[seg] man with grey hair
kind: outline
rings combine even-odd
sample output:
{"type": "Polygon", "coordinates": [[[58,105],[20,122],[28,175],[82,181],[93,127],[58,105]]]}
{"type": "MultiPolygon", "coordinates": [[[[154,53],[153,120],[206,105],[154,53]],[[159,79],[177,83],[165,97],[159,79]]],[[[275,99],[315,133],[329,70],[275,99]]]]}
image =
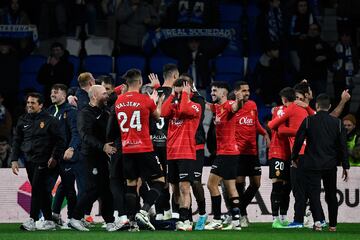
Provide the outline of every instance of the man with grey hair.
{"type": "Polygon", "coordinates": [[[108,99],[108,95],[105,88],[99,85],[95,85],[90,88],[88,93],[90,101],[88,105],[86,106],[78,113],[77,122],[78,129],[81,140],[81,152],[82,158],[86,160],[85,164],[87,173],[85,177],[87,185],[84,193],[80,198],[73,213],[73,217],[70,221],[70,226],[80,231],[89,231],[89,229],[84,226],[81,220],[84,216],[85,208],[91,203],[95,201],[98,196],[101,199],[100,204],[101,204],[100,209],[102,209],[102,216],[106,223],[106,231],[115,231],[120,228],[114,223],[113,210],[113,204],[112,195],[110,189],[108,164],[109,156],[116,152],[116,148],[112,146],[112,143],[106,143],[106,129],[109,113],[105,110],[105,106],[108,99]]]}

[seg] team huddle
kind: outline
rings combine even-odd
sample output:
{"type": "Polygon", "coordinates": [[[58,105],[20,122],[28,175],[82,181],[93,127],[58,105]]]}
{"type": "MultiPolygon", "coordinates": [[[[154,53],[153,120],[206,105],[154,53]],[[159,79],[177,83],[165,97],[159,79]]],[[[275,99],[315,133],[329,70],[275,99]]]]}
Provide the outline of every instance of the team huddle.
{"type": "MultiPolygon", "coordinates": [[[[57,161],[60,171],[64,194],[68,200],[68,226],[80,231],[89,231],[90,224],[83,219],[94,201],[100,198],[100,209],[108,231],[127,229],[138,232],[139,226],[152,230],[161,229],[161,223],[172,221],[176,223],[174,228],[179,231],[204,230],[239,230],[250,225],[247,215],[247,208],[260,187],[261,179],[261,168],[258,156],[257,136],[262,134],[268,147],[269,171],[273,186],[271,194],[271,204],[273,219],[272,228],[302,227],[308,197],[298,184],[301,175],[297,169],[306,148],[306,140],[301,142],[300,148],[295,144],[297,132],[305,118],[316,113],[308,104],[312,99],[311,89],[305,80],[292,88],[288,87],[281,90],[279,94],[283,105],[272,109],[272,119],[268,123],[271,134],[260,124],[256,103],[250,99],[250,90],[248,82],[237,82],[232,92],[226,82],[212,82],[211,87],[211,103],[207,102],[198,92],[190,76],[186,74],[179,75],[176,65],[166,64],[163,71],[164,83],[160,86],[157,75],[149,74],[150,84],[143,85],[142,73],[136,69],[130,69],[123,76],[125,83],[115,89],[116,95],[111,104],[105,86],[90,84],[93,79],[90,73],[84,81],[84,73],[78,77],[80,87],[90,83],[87,89],[88,103],[77,113],[75,131],[68,130],[69,134],[66,138],[60,136],[60,129],[54,122],[49,136],[56,136],[57,141],[49,141],[50,146],[40,160],[34,160],[32,166],[27,167],[29,178],[33,186],[30,220],[21,225],[24,230],[51,229],[56,227],[52,220],[59,220],[59,211],[51,215],[48,186],[41,186],[41,181],[52,173],[42,173],[44,168],[52,170],[57,161]],[[202,171],[204,164],[204,151],[206,139],[203,124],[205,109],[213,114],[214,135],[216,156],[212,164],[207,186],[210,193],[213,218],[208,222],[202,179],[202,171]],[[71,151],[78,151],[79,159],[83,160],[85,173],[81,191],[78,180],[80,174],[74,173],[69,178],[69,164],[67,159],[73,158],[71,151]],[[287,215],[291,190],[295,198],[295,214],[293,223],[289,223],[287,215]],[[193,225],[192,212],[192,192],[195,197],[199,216],[193,225]],[[221,210],[221,199],[225,200],[229,216],[224,220],[221,210]],[[35,222],[39,219],[40,209],[45,219],[41,226],[36,226],[35,222]],[[156,214],[154,218],[150,218],[149,211],[155,205],[156,214]],[[74,185],[76,180],[80,192],[76,199],[74,185]],[[75,147],[73,139],[77,135],[79,142],[75,147]],[[52,147],[58,151],[48,152],[52,147]],[[246,188],[246,177],[250,179],[246,188]],[[44,158],[50,156],[51,161],[44,158]],[[59,155],[62,148],[63,156],[59,155]]],[[[18,123],[15,138],[15,153],[19,154],[25,123],[18,123]]],[[[341,101],[332,114],[337,117],[350,97],[345,90],[341,101]]],[[[48,112],[60,121],[75,117],[70,114],[57,116],[57,109],[48,112]]],[[[28,96],[27,103],[28,108],[34,101],[41,105],[39,96],[35,94],[28,96]]],[[[66,95],[66,89],[56,84],[52,90],[52,96],[61,91],[66,95]]],[[[16,159],[19,155],[13,155],[13,172],[17,173],[16,159]]],[[[69,102],[77,101],[78,109],[82,99],[72,97],[69,102]]],[[[320,221],[323,227],[326,223],[323,212],[320,221]]],[[[336,227],[336,221],[330,218],[330,226],[336,227]]],[[[54,100],[55,105],[68,104],[63,101],[59,104],[54,100]]],[[[49,127],[42,127],[39,119],[41,131],[49,127]]],[[[32,156],[32,152],[28,151],[26,155],[32,156]]]]}

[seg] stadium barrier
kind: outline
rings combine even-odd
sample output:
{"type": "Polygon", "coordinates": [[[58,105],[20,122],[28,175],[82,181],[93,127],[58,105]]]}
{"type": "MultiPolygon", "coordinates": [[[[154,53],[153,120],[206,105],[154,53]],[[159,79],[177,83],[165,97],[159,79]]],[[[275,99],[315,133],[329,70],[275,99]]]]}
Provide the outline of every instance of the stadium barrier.
{"type": "MultiPolygon", "coordinates": [[[[19,175],[15,176],[10,169],[0,169],[0,223],[22,222],[29,217],[31,193],[31,187],[28,181],[25,169],[20,169],[19,175]]],[[[338,222],[356,223],[360,222],[359,192],[360,182],[360,167],[353,167],[350,171],[350,177],[348,183],[341,180],[342,169],[338,168],[338,189],[339,213],[338,222]]],[[[272,185],[271,181],[268,177],[268,167],[262,167],[262,178],[260,190],[253,201],[248,208],[248,215],[251,222],[272,222],[270,196],[272,185]]],[[[206,183],[210,171],[210,167],[205,167],[203,174],[207,212],[211,213],[211,201],[209,193],[206,187],[206,183]]],[[[293,216],[293,197],[291,196],[290,208],[288,214],[290,221],[293,216]]],[[[321,198],[325,214],[327,215],[327,206],[324,199],[324,194],[322,193],[321,198]]],[[[92,214],[98,215],[98,204],[95,202],[92,214]]],[[[66,218],[66,208],[65,204],[61,215],[66,218]]],[[[222,200],[222,212],[226,211],[225,203],[222,200]]],[[[195,198],[193,198],[193,210],[196,210],[196,205],[195,198]]],[[[95,221],[102,221],[101,216],[96,216],[95,221]]],[[[53,195],[57,186],[60,180],[59,180],[53,191],[53,195]]]]}

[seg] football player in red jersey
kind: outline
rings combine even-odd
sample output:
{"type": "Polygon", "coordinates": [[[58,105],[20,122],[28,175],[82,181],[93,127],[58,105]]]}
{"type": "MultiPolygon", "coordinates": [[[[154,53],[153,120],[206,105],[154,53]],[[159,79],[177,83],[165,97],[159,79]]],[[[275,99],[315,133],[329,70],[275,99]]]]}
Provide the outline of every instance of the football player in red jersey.
{"type": "Polygon", "coordinates": [[[212,166],[207,185],[210,192],[214,217],[212,221],[204,227],[207,230],[223,229],[221,218],[221,197],[219,189],[219,184],[222,179],[225,185],[230,202],[232,217],[233,217],[232,222],[228,227],[228,229],[241,230],[239,219],[240,210],[239,209],[239,196],[236,189],[236,183],[239,150],[235,140],[235,113],[243,106],[243,98],[240,92],[236,95],[236,100],[234,101],[228,100],[227,97],[229,90],[228,84],[224,82],[212,82],[211,95],[213,103],[207,105],[213,113],[215,126],[217,147],[215,160],[212,166]]]}
{"type": "MultiPolygon", "coordinates": [[[[271,204],[273,219],[272,228],[282,228],[288,224],[286,217],[289,206],[291,188],[290,181],[290,160],[291,151],[288,138],[285,136],[280,135],[278,131],[272,129],[272,136],[269,151],[269,178],[272,180],[271,204]],[[280,218],[279,215],[279,210],[280,212],[280,218]]],[[[287,106],[295,100],[295,92],[293,88],[288,87],[281,90],[279,94],[281,98],[283,105],[274,108],[272,119],[282,116],[287,106]]]]}
{"type": "Polygon", "coordinates": [[[160,118],[162,98],[160,98],[157,106],[155,103],[158,97],[156,91],[149,97],[149,95],[138,93],[143,83],[140,70],[134,69],[130,69],[125,73],[124,77],[128,86],[128,91],[117,98],[115,105],[115,110],[121,134],[123,158],[124,170],[124,176],[127,182],[127,186],[126,201],[128,209],[128,215],[131,221],[134,215],[136,220],[140,221],[150,229],[155,230],[148,217],[148,211],[160,195],[165,185],[164,178],[160,163],[157,157],[154,153],[153,146],[150,136],[149,125],[150,116],[156,119],[160,118]],[[150,188],[145,197],[143,206],[140,211],[136,214],[137,202],[137,179],[140,177],[146,180],[150,186],[150,188]]]}
{"type": "Polygon", "coordinates": [[[248,227],[249,223],[246,208],[254,197],[260,186],[261,178],[261,168],[258,156],[257,141],[257,134],[264,135],[267,145],[271,142],[267,132],[261,125],[258,119],[257,105],[249,99],[250,94],[249,83],[241,81],[235,87],[235,94],[240,93],[243,95],[244,101],[244,105],[236,114],[235,137],[239,150],[239,162],[236,182],[236,186],[240,199],[240,211],[241,217],[240,221],[241,227],[248,227]],[[245,190],[245,179],[247,175],[250,179],[250,186],[245,190]]]}
{"type": "Polygon", "coordinates": [[[180,206],[179,210],[180,218],[176,225],[177,230],[186,231],[192,231],[192,224],[190,220],[191,213],[190,208],[191,201],[190,194],[190,185],[194,178],[193,163],[196,159],[196,148],[195,133],[200,121],[201,113],[201,108],[200,104],[195,103],[190,100],[191,96],[191,88],[189,84],[186,80],[180,78],[173,83],[173,92],[164,103],[162,107],[162,117],[169,120],[167,142],[168,179],[174,189],[174,193],[179,191],[179,200],[180,206]]]}

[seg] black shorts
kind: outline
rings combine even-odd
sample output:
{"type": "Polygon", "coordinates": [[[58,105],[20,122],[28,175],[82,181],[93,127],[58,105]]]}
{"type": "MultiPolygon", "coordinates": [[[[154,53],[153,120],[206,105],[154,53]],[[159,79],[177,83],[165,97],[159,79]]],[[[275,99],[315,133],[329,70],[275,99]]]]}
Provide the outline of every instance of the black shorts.
{"type": "Polygon", "coordinates": [[[202,178],[202,173],[204,162],[204,150],[202,149],[196,151],[196,161],[193,161],[194,180],[194,181],[198,181],[201,182],[202,178]]]}
{"type": "Polygon", "coordinates": [[[258,156],[254,155],[239,155],[239,160],[237,176],[261,176],[261,167],[260,162],[258,156]]]}
{"type": "Polygon", "coordinates": [[[167,160],[166,155],[167,157],[166,147],[158,147],[154,146],[154,150],[156,155],[158,156],[160,163],[161,164],[164,175],[165,176],[167,172],[167,160]]]}
{"type": "Polygon", "coordinates": [[[273,158],[269,160],[269,178],[272,179],[279,179],[287,181],[291,180],[290,179],[290,161],[288,160],[284,160],[276,158],[273,158]]]}
{"type": "Polygon", "coordinates": [[[123,154],[123,159],[124,175],[125,179],[134,180],[140,177],[149,180],[156,179],[160,177],[164,176],[159,159],[153,152],[149,152],[145,153],[131,153],[123,154]]]}
{"type": "Polygon", "coordinates": [[[182,159],[180,160],[170,160],[167,162],[168,168],[167,177],[168,175],[168,181],[173,184],[176,184],[180,182],[193,182],[194,180],[194,174],[193,165],[195,161],[193,160],[186,159],[182,159]]]}
{"type": "Polygon", "coordinates": [[[211,167],[211,173],[221,177],[225,180],[231,180],[236,179],[237,175],[237,168],[239,160],[238,159],[238,155],[219,155],[215,158],[214,162],[211,167]]]}

